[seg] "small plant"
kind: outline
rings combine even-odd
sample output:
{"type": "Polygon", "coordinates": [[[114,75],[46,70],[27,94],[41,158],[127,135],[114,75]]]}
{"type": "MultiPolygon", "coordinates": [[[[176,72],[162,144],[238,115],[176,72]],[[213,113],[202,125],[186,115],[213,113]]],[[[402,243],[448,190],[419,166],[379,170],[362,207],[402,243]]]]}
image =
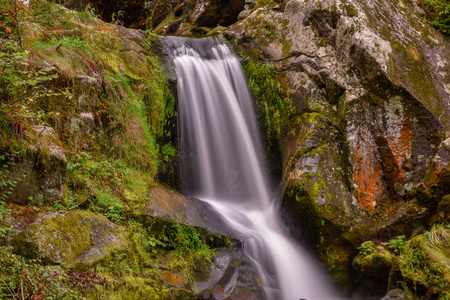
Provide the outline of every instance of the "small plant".
{"type": "Polygon", "coordinates": [[[368,255],[374,251],[375,251],[375,246],[373,242],[371,241],[365,241],[367,242],[363,242],[360,247],[356,248],[359,250],[359,253],[365,256],[366,255],[368,255]]]}
{"type": "Polygon", "coordinates": [[[405,245],[405,239],[406,239],[405,235],[400,235],[402,236],[398,236],[390,240],[388,244],[389,249],[391,249],[396,253],[398,254],[399,253],[404,249],[405,245]]]}
{"type": "Polygon", "coordinates": [[[167,162],[171,159],[177,156],[177,149],[170,143],[166,143],[161,149],[161,157],[162,161],[167,162]]]}
{"type": "Polygon", "coordinates": [[[111,23],[118,25],[123,25],[123,21],[119,19],[123,17],[125,12],[121,10],[117,11],[119,12],[113,12],[111,16],[111,23]]]}
{"type": "Polygon", "coordinates": [[[76,36],[63,36],[60,40],[60,42],[61,44],[67,46],[65,47],[77,48],[89,55],[89,51],[88,47],[85,42],[78,37],[76,36]]]}

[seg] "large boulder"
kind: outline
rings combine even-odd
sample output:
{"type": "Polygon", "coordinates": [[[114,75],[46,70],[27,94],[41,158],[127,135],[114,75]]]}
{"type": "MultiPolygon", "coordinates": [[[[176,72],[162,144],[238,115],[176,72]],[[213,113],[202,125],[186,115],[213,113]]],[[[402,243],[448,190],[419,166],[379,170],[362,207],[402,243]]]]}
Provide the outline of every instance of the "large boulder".
{"type": "Polygon", "coordinates": [[[126,233],[123,228],[111,222],[104,216],[85,211],[72,211],[62,214],[52,213],[48,214],[44,214],[26,229],[18,234],[14,243],[15,249],[21,254],[28,257],[41,257],[48,262],[77,270],[83,270],[105,260],[110,259],[112,254],[130,251],[131,246],[130,242],[126,237],[126,233]]]}
{"type": "Polygon", "coordinates": [[[212,209],[212,207],[207,203],[192,197],[186,197],[172,190],[157,186],[150,190],[148,200],[143,207],[138,207],[133,215],[144,222],[148,222],[148,219],[155,220],[159,222],[174,222],[183,224],[189,226],[197,227],[209,234],[219,235],[229,237],[240,238],[226,223],[223,217],[212,209]]]}

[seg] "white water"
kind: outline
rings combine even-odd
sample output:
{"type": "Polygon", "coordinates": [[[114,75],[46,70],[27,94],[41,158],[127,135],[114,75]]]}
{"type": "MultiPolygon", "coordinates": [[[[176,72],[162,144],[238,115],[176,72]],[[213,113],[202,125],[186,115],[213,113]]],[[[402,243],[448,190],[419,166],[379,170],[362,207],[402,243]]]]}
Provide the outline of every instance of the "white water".
{"type": "Polygon", "coordinates": [[[188,183],[183,187],[184,192],[209,203],[228,221],[233,228],[245,237],[244,251],[252,260],[257,267],[263,283],[267,299],[299,300],[298,299],[316,300],[339,299],[311,258],[305,251],[286,236],[280,223],[273,200],[275,193],[271,190],[261,159],[262,150],[259,141],[252,103],[244,73],[238,60],[225,45],[219,45],[212,49],[213,59],[204,59],[194,50],[182,44],[175,52],[175,62],[178,84],[178,111],[182,178],[188,183]]]}

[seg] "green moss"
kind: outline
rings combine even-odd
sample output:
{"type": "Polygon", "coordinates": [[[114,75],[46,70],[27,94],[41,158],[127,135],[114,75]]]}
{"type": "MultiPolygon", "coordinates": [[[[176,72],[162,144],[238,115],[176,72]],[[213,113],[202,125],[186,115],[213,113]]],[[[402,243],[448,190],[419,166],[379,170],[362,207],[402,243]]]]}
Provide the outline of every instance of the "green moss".
{"type": "Polygon", "coordinates": [[[450,289],[450,254],[446,247],[450,242],[450,229],[441,226],[437,226],[430,231],[414,238],[407,243],[404,252],[400,268],[402,275],[412,283],[413,289],[426,290],[428,295],[439,294],[450,289]]]}
{"type": "Polygon", "coordinates": [[[292,100],[286,94],[281,84],[277,79],[278,72],[273,65],[250,59],[243,61],[243,67],[248,79],[248,84],[256,103],[256,107],[257,119],[262,129],[263,135],[263,140],[266,150],[266,159],[271,172],[274,174],[282,173],[280,169],[281,163],[278,161],[281,157],[282,149],[284,148],[283,141],[284,136],[283,131],[289,119],[294,113],[294,108],[292,104],[292,100]]]}
{"type": "Polygon", "coordinates": [[[168,289],[158,280],[154,278],[148,278],[131,276],[119,277],[106,276],[107,284],[104,285],[96,284],[93,290],[87,290],[87,296],[90,298],[109,300],[147,299],[167,299],[170,294],[168,289]]]}
{"type": "MultiPolygon", "coordinates": [[[[382,282],[387,282],[389,277],[389,273],[393,266],[395,261],[395,257],[388,251],[384,248],[379,246],[375,248],[373,245],[373,249],[369,252],[360,252],[355,258],[353,262],[353,266],[357,271],[359,276],[362,276],[368,279],[375,280],[379,280],[382,282]]],[[[365,244],[363,242],[362,246],[365,244]]]]}
{"type": "Polygon", "coordinates": [[[34,20],[45,26],[49,29],[56,27],[71,28],[75,25],[70,19],[76,14],[74,12],[67,9],[62,6],[52,2],[37,1],[32,4],[33,11],[32,9],[34,20]]]}
{"type": "Polygon", "coordinates": [[[358,15],[358,11],[354,5],[350,4],[345,4],[344,9],[348,17],[357,17],[358,15]]]}
{"type": "Polygon", "coordinates": [[[55,216],[41,223],[36,225],[20,234],[16,246],[19,252],[28,257],[39,257],[42,255],[53,262],[59,263],[66,267],[83,268],[90,266],[103,259],[108,259],[108,255],[116,251],[122,251],[126,249],[127,245],[125,241],[124,230],[118,227],[111,226],[105,217],[84,211],[75,211],[55,216]],[[89,254],[93,246],[96,247],[98,252],[94,255],[89,254]]]}

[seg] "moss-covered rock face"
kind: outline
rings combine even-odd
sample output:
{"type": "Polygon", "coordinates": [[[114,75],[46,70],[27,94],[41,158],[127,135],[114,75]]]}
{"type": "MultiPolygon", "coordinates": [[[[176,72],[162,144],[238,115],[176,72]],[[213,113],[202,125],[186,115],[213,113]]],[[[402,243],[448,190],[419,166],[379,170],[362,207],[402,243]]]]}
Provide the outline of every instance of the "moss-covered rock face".
{"type": "MultiPolygon", "coordinates": [[[[298,132],[294,150],[286,164],[285,172],[286,180],[286,189],[295,189],[304,190],[307,199],[297,199],[300,205],[305,202],[310,203],[319,217],[318,221],[325,220],[333,224],[339,224],[343,228],[333,228],[337,232],[341,232],[348,228],[352,222],[351,217],[357,207],[345,176],[349,170],[345,170],[345,150],[341,143],[342,137],[340,132],[324,117],[318,113],[304,113],[294,121],[298,132]]],[[[293,209],[288,207],[288,211],[293,209]]]]}
{"type": "Polygon", "coordinates": [[[423,294],[441,296],[439,299],[445,299],[449,296],[448,292],[450,289],[450,254],[448,249],[450,242],[450,229],[447,227],[438,226],[427,232],[412,239],[406,246],[400,265],[400,269],[402,276],[406,279],[409,289],[416,294],[423,294]]]}
{"type": "Polygon", "coordinates": [[[7,197],[5,200],[21,204],[44,204],[42,203],[50,204],[64,199],[65,185],[67,174],[67,160],[64,154],[61,146],[61,142],[58,138],[53,128],[47,126],[35,125],[30,132],[32,142],[25,145],[25,149],[21,149],[18,156],[6,170],[10,179],[15,182],[11,193],[7,193],[9,186],[0,187],[0,194],[6,193],[7,197]]]}
{"type": "Polygon", "coordinates": [[[387,283],[389,278],[389,274],[395,262],[395,258],[393,254],[383,247],[379,246],[373,249],[370,253],[361,253],[356,256],[353,261],[352,265],[355,271],[360,278],[360,280],[366,280],[370,282],[373,286],[382,285],[387,283]]]}
{"type": "Polygon", "coordinates": [[[50,262],[60,264],[65,267],[81,270],[91,267],[103,260],[110,259],[112,254],[129,251],[131,244],[126,238],[125,230],[121,227],[109,221],[106,217],[85,211],[71,211],[63,214],[44,214],[27,229],[19,234],[14,244],[18,252],[28,257],[43,257],[50,262]]]}

